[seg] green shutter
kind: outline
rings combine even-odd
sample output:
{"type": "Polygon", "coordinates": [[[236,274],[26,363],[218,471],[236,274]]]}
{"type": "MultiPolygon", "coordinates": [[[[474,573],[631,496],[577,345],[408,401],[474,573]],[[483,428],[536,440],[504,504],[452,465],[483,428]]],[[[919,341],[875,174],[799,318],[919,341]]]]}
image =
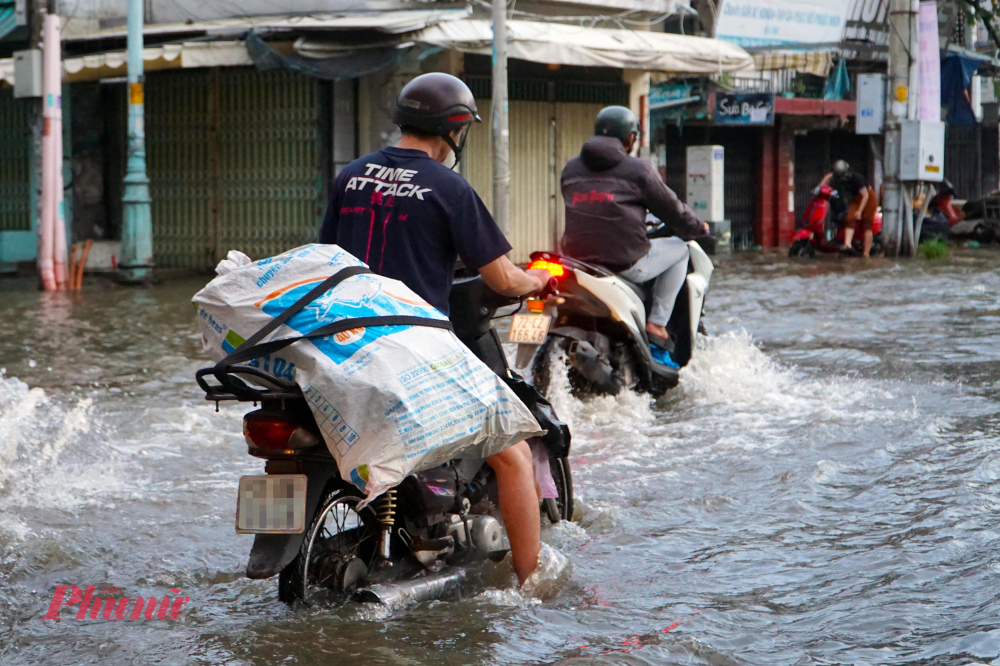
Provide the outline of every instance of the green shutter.
{"type": "Polygon", "coordinates": [[[24,102],[14,99],[12,88],[0,89],[0,231],[27,231],[31,229],[30,205],[29,166],[30,129],[27,108],[24,102]]]}
{"type": "Polygon", "coordinates": [[[209,269],[231,249],[241,250],[255,259],[277,254],[316,239],[318,214],[324,202],[320,200],[318,109],[318,82],[291,72],[259,73],[247,68],[152,73],[146,85],[147,146],[153,203],[154,253],[158,267],[209,269]]]}

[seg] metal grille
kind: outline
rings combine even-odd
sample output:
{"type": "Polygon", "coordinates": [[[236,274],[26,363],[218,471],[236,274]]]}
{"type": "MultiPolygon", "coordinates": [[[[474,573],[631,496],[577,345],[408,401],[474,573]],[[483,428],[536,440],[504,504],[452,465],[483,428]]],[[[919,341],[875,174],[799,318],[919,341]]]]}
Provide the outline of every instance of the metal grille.
{"type": "Polygon", "coordinates": [[[977,199],[982,198],[982,139],[980,126],[962,127],[948,125],[946,129],[945,142],[945,176],[952,184],[958,198],[977,199]]]}
{"type": "Polygon", "coordinates": [[[474,123],[470,128],[460,168],[463,175],[484,202],[488,209],[492,210],[492,142],[490,117],[492,107],[491,102],[488,98],[475,100],[480,114],[485,120],[481,123],[474,123]]]}
{"type": "Polygon", "coordinates": [[[760,145],[759,130],[748,128],[689,127],[682,133],[675,126],[666,126],[666,184],[677,193],[682,200],[686,199],[686,148],[691,145],[722,145],[725,151],[724,162],[724,205],[726,218],[731,221],[732,228],[733,248],[737,250],[749,249],[755,244],[754,225],[758,209],[758,190],[757,177],[759,165],[760,145]]]}
{"type": "Polygon", "coordinates": [[[629,101],[629,85],[620,82],[607,83],[567,81],[556,81],[555,91],[556,101],[564,103],[597,104],[602,106],[615,105],[627,106],[629,101]]]}
{"type": "Polygon", "coordinates": [[[0,231],[26,231],[31,229],[30,209],[29,164],[29,127],[27,107],[18,100],[14,99],[12,89],[0,90],[0,231]]]}
{"type": "Polygon", "coordinates": [[[147,78],[145,111],[148,171],[151,183],[154,255],[157,265],[166,268],[206,268],[211,266],[214,249],[209,237],[211,178],[208,162],[208,137],[207,106],[210,70],[194,70],[192,71],[151,73],[147,78]]]}
{"type": "MultiPolygon", "coordinates": [[[[602,104],[557,104],[516,101],[510,104],[511,198],[510,241],[513,247],[512,261],[526,261],[532,251],[554,249],[564,227],[564,206],[559,189],[559,175],[568,160],[579,153],[582,143],[592,135],[594,119],[602,104]]],[[[489,123],[484,122],[471,128],[463,161],[463,174],[488,206],[492,210],[492,166],[491,133],[489,123]]],[[[477,99],[477,105],[484,118],[489,117],[491,106],[489,99],[477,99]]]]}
{"type": "Polygon", "coordinates": [[[550,218],[550,197],[552,193],[550,171],[550,160],[554,159],[553,138],[549,132],[551,104],[541,102],[515,102],[510,105],[511,127],[510,139],[511,173],[510,212],[511,226],[509,239],[513,248],[513,256],[516,261],[526,261],[532,251],[552,249],[552,222],[550,218]]]}
{"type": "Polygon", "coordinates": [[[221,204],[218,258],[230,249],[237,249],[254,258],[267,257],[316,240],[321,206],[321,178],[318,128],[319,92],[316,80],[286,72],[258,73],[252,69],[224,72],[221,78],[221,112],[219,137],[221,204]]]}
{"type": "Polygon", "coordinates": [[[233,248],[256,258],[273,255],[315,239],[322,201],[318,143],[318,83],[290,72],[258,73],[250,69],[204,70],[152,73],[147,84],[147,143],[153,205],[154,247],[158,267],[208,269],[233,248]]]}
{"type": "Polygon", "coordinates": [[[982,141],[982,194],[985,196],[997,190],[1000,185],[1000,128],[995,126],[991,127],[983,125],[981,129],[982,141]]]}
{"type": "MultiPolygon", "coordinates": [[[[629,97],[629,86],[621,82],[604,82],[511,78],[508,83],[508,92],[510,101],[553,101],[561,103],[597,104],[604,106],[613,105],[628,105],[629,97]]],[[[469,75],[464,79],[477,99],[490,99],[492,95],[492,80],[490,76],[469,75]]]]}

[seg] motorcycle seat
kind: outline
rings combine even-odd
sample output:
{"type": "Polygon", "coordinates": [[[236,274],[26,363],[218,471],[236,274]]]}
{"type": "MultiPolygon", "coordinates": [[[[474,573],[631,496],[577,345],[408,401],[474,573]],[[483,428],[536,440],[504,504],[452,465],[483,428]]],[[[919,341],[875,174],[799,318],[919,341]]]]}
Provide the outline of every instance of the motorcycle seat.
{"type": "Polygon", "coordinates": [[[620,280],[632,289],[641,301],[645,301],[646,297],[646,293],[642,285],[635,283],[624,278],[620,276],[618,276],[620,280]]]}

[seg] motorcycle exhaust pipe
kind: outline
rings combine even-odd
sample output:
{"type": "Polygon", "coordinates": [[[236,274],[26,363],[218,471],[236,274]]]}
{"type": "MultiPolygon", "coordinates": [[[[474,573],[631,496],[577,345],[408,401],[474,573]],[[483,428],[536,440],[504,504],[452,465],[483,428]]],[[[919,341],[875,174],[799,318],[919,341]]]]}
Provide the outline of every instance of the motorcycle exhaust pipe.
{"type": "Polygon", "coordinates": [[[441,598],[458,590],[467,572],[463,569],[446,569],[438,573],[411,580],[381,585],[376,585],[358,590],[353,597],[355,601],[365,603],[377,603],[390,606],[398,607],[441,598]]]}

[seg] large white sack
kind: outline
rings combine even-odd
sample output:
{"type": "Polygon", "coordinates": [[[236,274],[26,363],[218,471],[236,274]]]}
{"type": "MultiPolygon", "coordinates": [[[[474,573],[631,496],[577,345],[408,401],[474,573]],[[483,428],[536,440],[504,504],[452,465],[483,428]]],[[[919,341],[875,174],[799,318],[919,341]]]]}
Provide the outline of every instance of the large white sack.
{"type": "MultiPolygon", "coordinates": [[[[371,498],[400,483],[409,473],[432,467],[463,454],[487,457],[529,437],[545,434],[529,411],[505,384],[448,330],[421,326],[388,326],[356,329],[313,340],[298,341],[269,357],[262,357],[251,364],[273,375],[293,379],[301,387],[343,478],[349,479],[371,498]]],[[[235,251],[217,267],[218,276],[192,298],[203,334],[204,349],[218,362],[325,279],[346,267],[365,264],[336,245],[312,244],[255,263],[235,251]]],[[[315,300],[263,341],[302,335],[328,324],[348,318],[394,315],[418,316],[442,320],[446,317],[398,281],[372,274],[352,276],[315,300]]]]}

